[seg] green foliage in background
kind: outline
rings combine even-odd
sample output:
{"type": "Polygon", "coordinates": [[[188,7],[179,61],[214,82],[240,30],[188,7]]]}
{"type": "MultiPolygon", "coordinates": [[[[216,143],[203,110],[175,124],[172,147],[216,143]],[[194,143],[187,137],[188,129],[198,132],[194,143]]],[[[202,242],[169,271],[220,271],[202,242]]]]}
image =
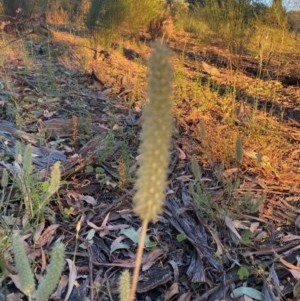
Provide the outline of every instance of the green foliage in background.
{"type": "Polygon", "coordinates": [[[7,16],[15,17],[18,14],[22,14],[23,16],[27,16],[31,14],[32,13],[44,13],[46,9],[48,1],[40,0],[34,1],[36,0],[3,0],[1,1],[0,2],[0,6],[3,10],[3,14],[7,16]]]}
{"type": "Polygon", "coordinates": [[[283,7],[282,2],[281,0],[280,1],[276,0],[273,0],[273,3],[267,15],[267,20],[268,24],[275,28],[278,28],[287,30],[291,29],[289,27],[289,20],[287,12],[285,8],[283,7]]]}
{"type": "Polygon", "coordinates": [[[47,7],[46,12],[50,23],[59,24],[68,24],[73,23],[76,27],[81,26],[84,24],[87,13],[91,4],[91,0],[52,0],[47,2],[47,7]]]}
{"type": "Polygon", "coordinates": [[[86,21],[86,26],[94,33],[100,34],[101,38],[106,42],[110,42],[121,33],[127,33],[135,35],[142,29],[146,27],[150,22],[153,19],[160,14],[163,8],[162,0],[142,0],[138,1],[130,0],[92,0],[89,12],[86,21]]]}
{"type": "Polygon", "coordinates": [[[229,0],[221,3],[217,0],[205,0],[202,5],[196,4],[193,8],[193,15],[198,19],[204,20],[204,21],[211,31],[211,37],[219,39],[227,44],[230,50],[234,50],[234,52],[240,49],[244,43],[244,39],[248,39],[252,32],[252,21],[254,17],[254,7],[250,5],[249,1],[245,0],[229,0]]]}
{"type": "Polygon", "coordinates": [[[14,17],[16,14],[17,9],[21,8],[23,12],[23,13],[28,14],[30,11],[32,7],[34,1],[32,0],[25,0],[27,1],[21,0],[3,0],[2,3],[5,15],[14,17]]]}
{"type": "Polygon", "coordinates": [[[252,43],[256,33],[261,31],[264,27],[288,31],[292,30],[297,32],[297,19],[291,17],[291,13],[288,13],[282,5],[282,1],[274,1],[270,8],[263,3],[258,1],[238,0],[229,0],[225,1],[213,0],[204,0],[196,2],[190,6],[189,14],[189,18],[185,18],[183,28],[194,33],[196,37],[202,38],[207,38],[214,43],[225,46],[233,53],[240,54],[247,51],[249,44],[252,43]]]}

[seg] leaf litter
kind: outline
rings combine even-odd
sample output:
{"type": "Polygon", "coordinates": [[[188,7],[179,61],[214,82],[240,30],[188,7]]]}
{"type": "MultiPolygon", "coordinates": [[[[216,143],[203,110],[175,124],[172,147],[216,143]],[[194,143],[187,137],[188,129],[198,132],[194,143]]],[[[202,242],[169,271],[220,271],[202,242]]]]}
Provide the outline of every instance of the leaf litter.
{"type": "MultiPolygon", "coordinates": [[[[28,72],[24,66],[11,64],[8,70],[14,87],[13,91],[1,91],[1,107],[12,107],[10,96],[14,97],[21,109],[21,127],[13,122],[12,113],[5,114],[0,123],[0,152],[13,158],[16,141],[24,141],[34,146],[33,166],[42,181],[46,177],[55,161],[60,160],[62,164],[63,185],[47,214],[35,230],[29,229],[26,238],[28,253],[43,272],[46,266],[48,250],[54,240],[62,240],[67,248],[67,260],[69,268],[65,267],[59,286],[53,295],[52,299],[79,300],[86,296],[98,300],[108,300],[106,296],[110,295],[117,301],[118,275],[123,268],[133,269],[135,262],[135,249],[138,238],[139,222],[131,209],[132,183],[122,189],[110,184],[119,183],[117,162],[130,154],[135,158],[138,143],[137,136],[140,129],[140,102],[133,93],[136,79],[120,72],[120,78],[97,74],[81,72],[67,67],[68,57],[53,58],[51,71],[46,75],[44,71],[48,63],[48,57],[36,54],[38,59],[28,72]],[[111,179],[103,182],[96,179],[96,174],[85,170],[88,166],[100,167],[111,179]],[[129,97],[133,97],[137,109],[128,108],[124,103],[129,97]],[[71,115],[79,115],[78,128],[73,128],[71,115]],[[76,235],[75,231],[79,216],[83,216],[80,232],[76,235]],[[124,149],[124,136],[131,141],[126,153],[124,149]],[[38,137],[42,137],[46,143],[41,144],[38,137]],[[74,146],[75,142],[80,146],[77,150],[74,146]]],[[[168,195],[164,212],[148,230],[149,244],[145,246],[145,253],[138,291],[138,300],[174,299],[181,300],[232,300],[240,296],[247,300],[255,299],[276,300],[282,297],[290,301],[292,294],[297,295],[299,240],[293,224],[297,215],[296,209],[300,191],[297,173],[299,154],[296,148],[284,152],[291,170],[290,177],[283,165],[283,174],[272,170],[273,166],[270,158],[251,149],[246,150],[242,175],[235,167],[221,170],[223,179],[236,179],[239,175],[242,180],[228,198],[218,174],[206,167],[211,159],[205,153],[205,144],[201,145],[203,153],[199,152],[195,124],[199,116],[187,115],[178,120],[179,137],[174,141],[177,151],[173,152],[168,195]],[[218,212],[222,202],[227,202],[227,209],[234,211],[235,204],[244,197],[252,200],[258,211],[251,213],[248,208],[242,208],[237,216],[229,216],[229,212],[218,212]],[[190,184],[203,183],[194,191],[214,204],[210,213],[195,203],[194,196],[189,188],[190,184]],[[190,163],[193,155],[204,169],[196,177],[190,163]],[[248,279],[239,279],[239,267],[245,267],[249,273],[248,279]],[[179,241],[175,238],[181,233],[186,239],[179,241]],[[294,290],[290,283],[290,275],[294,276],[294,290]]],[[[134,65],[112,50],[109,61],[101,60],[101,68],[109,74],[114,58],[124,70],[133,69],[132,73],[145,74],[145,66],[134,65]]],[[[291,119],[281,125],[280,131],[285,132],[293,141],[299,141],[299,124],[287,99],[291,119]]],[[[9,224],[9,217],[19,211],[20,201],[19,194],[4,192],[10,199],[10,204],[1,218],[1,228],[9,224]]],[[[212,59],[204,67],[211,66],[213,71],[203,71],[220,84],[227,70],[214,67],[215,63],[212,59]]],[[[23,297],[14,291],[19,287],[17,277],[9,271],[8,275],[15,285],[6,284],[17,300],[23,297]]],[[[9,161],[1,160],[1,169],[6,168],[11,173],[13,168],[9,161]]],[[[244,125],[248,122],[239,111],[238,124],[244,125]]],[[[8,267],[12,269],[11,261],[7,255],[8,267]]],[[[142,99],[146,97],[141,86],[142,99]]],[[[141,55],[147,57],[150,50],[141,55]]],[[[205,119],[208,126],[211,120],[205,119]]],[[[245,77],[249,83],[253,80],[245,77]]]]}

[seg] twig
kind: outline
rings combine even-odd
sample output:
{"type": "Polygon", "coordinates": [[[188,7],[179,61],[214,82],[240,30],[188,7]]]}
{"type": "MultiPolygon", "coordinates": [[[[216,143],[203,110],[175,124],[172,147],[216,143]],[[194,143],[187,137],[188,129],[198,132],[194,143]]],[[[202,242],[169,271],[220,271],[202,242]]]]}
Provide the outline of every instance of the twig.
{"type": "MultiPolygon", "coordinates": [[[[93,261],[91,260],[89,260],[89,268],[90,284],[90,300],[93,301],[94,299],[94,295],[93,278],[93,261]]],[[[92,258],[91,250],[92,249],[88,248],[89,258],[92,258]]]]}

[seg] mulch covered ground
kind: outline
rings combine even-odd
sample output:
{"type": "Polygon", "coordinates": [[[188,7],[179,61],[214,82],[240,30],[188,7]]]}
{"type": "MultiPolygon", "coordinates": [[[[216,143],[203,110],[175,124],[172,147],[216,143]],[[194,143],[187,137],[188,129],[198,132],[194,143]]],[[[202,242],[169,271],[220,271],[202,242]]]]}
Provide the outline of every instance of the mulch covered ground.
{"type": "MultiPolygon", "coordinates": [[[[49,176],[50,167],[59,159],[62,166],[62,186],[47,208],[43,218],[31,228],[23,229],[22,199],[16,188],[2,190],[2,199],[9,198],[1,217],[1,231],[14,224],[14,229],[21,228],[37,279],[45,270],[49,251],[53,242],[60,239],[66,246],[66,258],[70,259],[52,300],[63,300],[70,286],[69,300],[118,300],[118,287],[119,275],[123,269],[133,270],[140,223],[132,208],[134,178],[137,162],[138,135],[141,128],[141,104],[145,97],[145,63],[151,49],[143,49],[138,58],[141,70],[131,70],[132,54],[127,48],[102,53],[86,72],[76,68],[80,63],[75,48],[58,40],[49,45],[25,42],[35,63],[26,66],[17,55],[5,58],[5,67],[0,70],[0,134],[1,172],[4,168],[14,175],[13,160],[17,140],[33,146],[33,162],[37,179],[42,181],[49,176]],[[66,60],[61,59],[60,53],[69,52],[66,60]],[[49,51],[56,54],[49,59],[49,51]],[[9,87],[4,83],[9,79],[9,87]]],[[[249,169],[252,154],[245,154],[245,163],[238,169],[234,168],[217,171],[217,165],[211,166],[203,159],[198,139],[194,139],[195,120],[188,120],[190,107],[188,103],[182,107],[182,119],[177,119],[171,154],[170,173],[164,211],[158,218],[157,224],[150,224],[137,293],[137,300],[297,300],[300,294],[295,285],[299,276],[298,262],[300,237],[298,233],[298,210],[300,198],[299,170],[300,154],[299,145],[300,135],[299,108],[293,100],[299,98],[299,82],[294,77],[288,82],[288,74],[275,76],[283,80],[286,112],[281,128],[292,136],[294,148],[287,151],[290,164],[290,177],[281,175],[267,169],[249,169]],[[231,180],[233,190],[224,189],[226,178],[231,180]],[[252,213],[250,206],[257,208],[252,213]]],[[[226,67],[217,63],[225,61],[215,47],[205,53],[194,45],[184,46],[189,50],[186,57],[186,68],[194,72],[195,57],[206,57],[206,65],[202,65],[203,79],[210,77],[220,85],[226,85],[226,67]]],[[[2,277],[1,294],[11,300],[25,300],[19,289],[10,250],[6,249],[0,252],[7,267],[7,278],[2,277]]],[[[247,61],[245,72],[240,75],[251,83],[255,63],[247,61]]],[[[170,46],[180,54],[180,42],[171,39],[170,46]]],[[[251,99],[242,89],[239,94],[251,99]]]]}

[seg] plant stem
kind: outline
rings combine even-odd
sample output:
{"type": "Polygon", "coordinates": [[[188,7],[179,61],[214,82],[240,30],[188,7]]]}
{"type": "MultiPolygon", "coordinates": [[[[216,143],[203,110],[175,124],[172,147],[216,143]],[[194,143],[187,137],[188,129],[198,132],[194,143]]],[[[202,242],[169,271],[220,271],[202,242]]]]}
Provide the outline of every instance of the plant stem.
{"type": "Polygon", "coordinates": [[[136,261],[134,271],[131,288],[130,295],[128,301],[134,301],[135,294],[137,287],[138,280],[140,268],[141,267],[143,251],[146,235],[146,234],[148,227],[149,220],[147,219],[143,221],[142,226],[140,238],[137,252],[136,261]]]}

